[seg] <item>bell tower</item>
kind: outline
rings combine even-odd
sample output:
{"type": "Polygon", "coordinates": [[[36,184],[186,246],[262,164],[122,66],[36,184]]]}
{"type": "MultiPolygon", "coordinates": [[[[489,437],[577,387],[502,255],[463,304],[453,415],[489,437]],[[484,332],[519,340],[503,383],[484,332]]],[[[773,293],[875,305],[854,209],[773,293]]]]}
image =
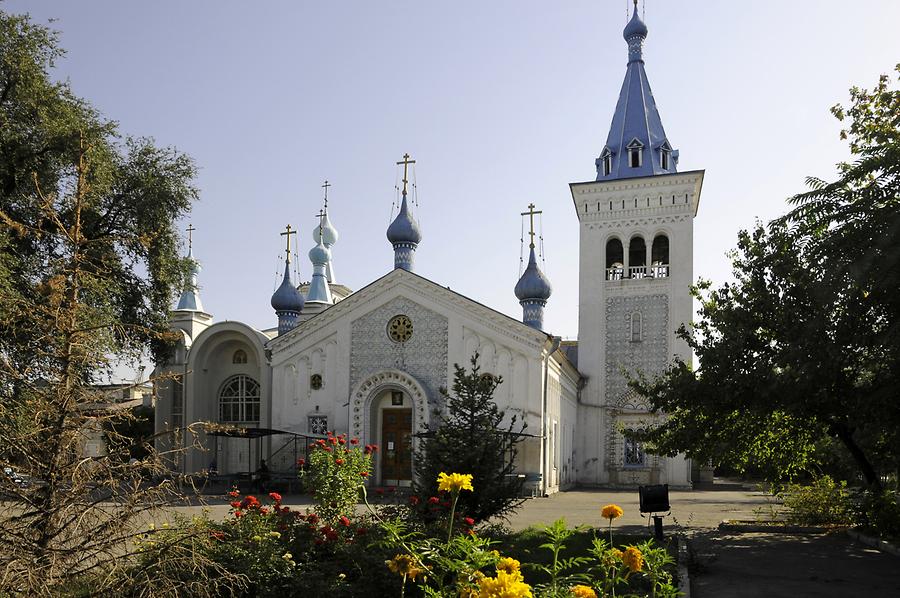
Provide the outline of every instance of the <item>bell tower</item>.
{"type": "Polygon", "coordinates": [[[689,462],[681,455],[672,458],[647,454],[641,444],[625,439],[622,430],[647,428],[657,420],[640,398],[628,389],[626,373],[656,375],[663,371],[675,355],[688,362],[691,356],[687,343],[676,339],[676,329],[692,319],[692,300],[689,290],[693,280],[693,219],[697,212],[704,171],[677,172],[678,154],[667,138],[644,70],[643,43],[649,31],[638,15],[636,0],[634,12],[623,33],[628,47],[628,61],[624,80],[605,145],[596,161],[596,180],[569,185],[580,228],[578,368],[587,379],[581,394],[578,418],[582,425],[577,451],[577,475],[580,483],[625,486],[662,483],[685,487],[691,483],[689,462]]]}

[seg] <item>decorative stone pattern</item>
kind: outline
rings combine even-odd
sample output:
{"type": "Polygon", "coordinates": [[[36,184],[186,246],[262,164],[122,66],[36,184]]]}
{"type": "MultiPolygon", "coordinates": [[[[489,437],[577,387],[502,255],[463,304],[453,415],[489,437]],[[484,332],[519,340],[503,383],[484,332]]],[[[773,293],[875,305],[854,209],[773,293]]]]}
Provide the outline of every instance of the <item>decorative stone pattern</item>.
{"type": "Polygon", "coordinates": [[[430,409],[441,408],[439,388],[447,384],[448,350],[448,319],[406,298],[399,297],[355,320],[351,324],[350,373],[350,388],[354,389],[363,380],[376,372],[391,369],[407,372],[421,384],[426,392],[430,409]],[[415,333],[404,343],[394,343],[387,335],[387,324],[394,316],[405,315],[410,319],[415,333]]]}
{"type": "MultiPolygon", "coordinates": [[[[410,398],[413,406],[413,433],[419,433],[427,431],[428,416],[425,407],[428,402],[425,389],[413,377],[406,373],[395,369],[388,369],[376,373],[363,380],[358,387],[354,387],[351,397],[351,435],[360,438],[366,438],[365,432],[369,424],[369,414],[372,401],[376,399],[378,392],[387,388],[403,390],[410,398]]],[[[415,438],[413,444],[414,449],[418,442],[415,438]]]]}
{"type": "Polygon", "coordinates": [[[668,294],[653,294],[637,296],[620,296],[608,298],[606,308],[606,376],[605,401],[607,405],[620,403],[622,397],[628,393],[626,378],[622,369],[634,374],[638,369],[649,376],[662,372],[668,363],[670,351],[668,333],[668,294]],[[632,331],[632,316],[635,312],[641,314],[640,341],[634,341],[632,331]]]}

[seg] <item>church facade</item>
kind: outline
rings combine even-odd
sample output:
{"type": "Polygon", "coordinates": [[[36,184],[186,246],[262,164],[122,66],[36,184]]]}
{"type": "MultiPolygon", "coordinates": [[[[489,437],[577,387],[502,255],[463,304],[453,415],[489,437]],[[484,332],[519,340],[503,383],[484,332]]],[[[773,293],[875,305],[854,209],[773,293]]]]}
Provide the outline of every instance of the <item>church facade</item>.
{"type": "Polygon", "coordinates": [[[493,398],[498,405],[527,425],[515,467],[542,496],[577,484],[620,486],[657,483],[686,488],[691,482],[690,463],[681,456],[665,457],[645,453],[642,444],[625,439],[622,431],[652,426],[658,419],[627,386],[627,373],[659,374],[676,355],[688,362],[690,351],[674,332],[691,318],[693,219],[697,210],[704,172],[677,172],[678,153],[667,140],[644,70],[642,45],[648,31],[636,11],[623,33],[628,44],[628,66],[607,142],[596,161],[597,179],[569,185],[580,230],[579,340],[565,341],[543,329],[543,316],[552,288],[538,265],[532,241],[527,266],[514,290],[524,311],[519,321],[414,273],[415,250],[423,238],[406,196],[406,168],[413,162],[404,156],[404,185],[399,213],[386,232],[394,251],[395,268],[356,292],[336,282],[332,250],[339,237],[325,209],[313,234],[312,281],[298,287],[290,277],[290,226],[283,282],[271,299],[279,327],[261,331],[236,321],[215,321],[203,308],[195,283],[185,290],[171,316],[171,325],[182,337],[171,361],[158,367],[156,427],[163,450],[186,440],[199,421],[214,424],[197,434],[196,445],[180,454],[174,467],[188,473],[215,467],[221,474],[254,471],[263,458],[272,472],[295,473],[298,440],[335,430],[377,446],[372,484],[408,486],[412,479],[411,456],[421,436],[434,427],[435,415],[446,409],[440,389],[452,386],[455,363],[467,367],[476,353],[482,374],[502,378],[493,398]],[[257,431],[258,438],[230,434],[229,430],[257,431]]]}

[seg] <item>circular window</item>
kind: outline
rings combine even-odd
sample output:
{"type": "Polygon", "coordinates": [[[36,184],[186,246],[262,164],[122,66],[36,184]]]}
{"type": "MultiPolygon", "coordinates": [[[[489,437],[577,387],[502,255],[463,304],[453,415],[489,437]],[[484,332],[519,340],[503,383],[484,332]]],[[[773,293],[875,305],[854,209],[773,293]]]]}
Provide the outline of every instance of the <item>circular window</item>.
{"type": "Polygon", "coordinates": [[[411,338],[413,331],[413,326],[411,320],[406,315],[397,315],[388,322],[387,331],[389,338],[393,341],[399,343],[405,343],[411,338]]]}

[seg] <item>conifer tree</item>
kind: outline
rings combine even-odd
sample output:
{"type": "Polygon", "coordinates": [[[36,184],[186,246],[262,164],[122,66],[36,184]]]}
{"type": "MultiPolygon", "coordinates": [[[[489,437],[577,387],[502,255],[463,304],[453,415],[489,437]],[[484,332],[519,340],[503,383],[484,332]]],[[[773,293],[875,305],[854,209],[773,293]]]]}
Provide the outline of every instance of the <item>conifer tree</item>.
{"type": "Polygon", "coordinates": [[[470,372],[456,364],[453,386],[450,392],[442,387],[441,392],[445,399],[445,409],[435,415],[438,424],[432,435],[424,439],[415,456],[416,491],[425,496],[437,495],[437,477],[440,472],[472,474],[474,491],[460,494],[457,511],[478,521],[483,521],[495,516],[506,517],[520,505],[521,482],[514,476],[517,445],[523,440],[524,422],[519,424],[516,414],[509,417],[493,400],[494,391],[502,382],[502,378],[480,373],[477,352],[472,358],[470,372]]]}

